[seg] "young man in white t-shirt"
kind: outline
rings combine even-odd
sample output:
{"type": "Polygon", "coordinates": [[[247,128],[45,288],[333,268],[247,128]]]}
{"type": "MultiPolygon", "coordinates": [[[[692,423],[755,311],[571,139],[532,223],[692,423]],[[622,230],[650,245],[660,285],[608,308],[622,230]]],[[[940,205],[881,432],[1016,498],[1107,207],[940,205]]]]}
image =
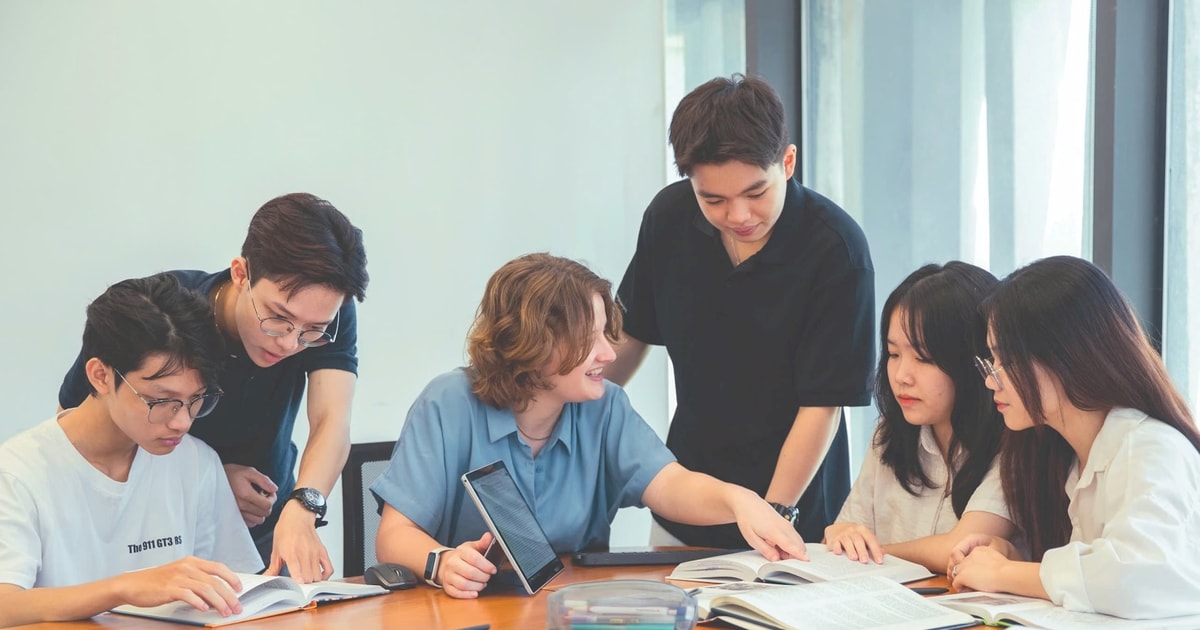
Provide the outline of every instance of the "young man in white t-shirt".
{"type": "Polygon", "coordinates": [[[263,566],[242,519],[218,457],[210,447],[186,434],[194,421],[210,411],[221,395],[215,379],[223,347],[210,306],[201,295],[183,289],[173,275],[159,275],[114,284],[88,307],[83,340],[90,394],[77,408],[68,409],[0,445],[0,626],[90,617],[122,604],[149,606],[182,600],[201,610],[215,609],[225,616],[241,611],[236,594],[242,586],[232,571],[257,572],[263,566]]]}

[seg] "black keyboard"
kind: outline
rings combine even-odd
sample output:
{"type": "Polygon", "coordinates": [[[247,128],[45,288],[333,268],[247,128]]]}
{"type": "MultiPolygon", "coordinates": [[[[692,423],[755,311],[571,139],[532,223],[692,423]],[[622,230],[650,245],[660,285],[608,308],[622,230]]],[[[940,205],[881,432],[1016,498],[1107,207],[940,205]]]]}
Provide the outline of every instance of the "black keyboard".
{"type": "Polygon", "coordinates": [[[676,550],[640,550],[618,551],[591,551],[579,552],[572,555],[573,564],[583,566],[623,566],[646,565],[673,565],[692,560],[733,553],[740,550],[728,549],[678,549],[676,550]]]}

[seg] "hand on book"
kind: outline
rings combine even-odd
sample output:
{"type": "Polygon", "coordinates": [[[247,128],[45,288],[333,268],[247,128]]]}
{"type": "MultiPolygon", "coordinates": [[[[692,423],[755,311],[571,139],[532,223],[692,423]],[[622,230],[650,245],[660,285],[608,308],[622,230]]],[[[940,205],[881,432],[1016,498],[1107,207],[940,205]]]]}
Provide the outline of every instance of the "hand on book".
{"type": "Polygon", "coordinates": [[[236,593],[242,591],[242,585],[236,574],[222,563],[191,557],[187,557],[159,567],[124,573],[113,578],[122,602],[136,606],[151,607],[178,601],[182,601],[201,611],[215,610],[223,617],[241,613],[242,606],[236,593]]]}
{"type": "Polygon", "coordinates": [[[1010,542],[1002,538],[985,534],[973,534],[965,537],[956,544],[949,557],[946,573],[954,588],[959,591],[979,590],[984,591],[995,591],[1002,590],[991,581],[997,574],[1000,568],[1012,558],[1020,558],[1019,554],[1010,542]]]}
{"type": "Polygon", "coordinates": [[[864,564],[871,560],[880,565],[884,560],[885,552],[874,533],[868,528],[860,524],[852,523],[835,523],[826,528],[824,541],[830,551],[838,555],[844,554],[847,558],[864,564]]]}
{"type": "Polygon", "coordinates": [[[755,493],[746,491],[738,495],[732,506],[740,532],[748,543],[768,560],[773,561],[790,558],[807,561],[808,557],[804,542],[791,523],[778,514],[771,506],[755,493]]]}
{"type": "Polygon", "coordinates": [[[270,564],[263,575],[278,575],[285,565],[292,579],[301,584],[306,584],[317,581],[327,580],[333,573],[332,563],[327,552],[316,531],[314,514],[295,501],[289,501],[282,510],[274,531],[274,538],[270,564]]]}
{"type": "Polygon", "coordinates": [[[454,549],[443,553],[438,564],[438,579],[447,595],[457,598],[476,598],[498,569],[485,555],[493,541],[493,535],[486,531],[479,540],[464,542],[454,549]]]}

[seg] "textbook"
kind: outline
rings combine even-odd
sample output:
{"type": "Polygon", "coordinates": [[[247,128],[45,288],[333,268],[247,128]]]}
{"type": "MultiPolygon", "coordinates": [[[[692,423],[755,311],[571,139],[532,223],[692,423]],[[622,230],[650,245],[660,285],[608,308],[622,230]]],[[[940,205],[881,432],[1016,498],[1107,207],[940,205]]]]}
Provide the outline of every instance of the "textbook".
{"type": "Polygon", "coordinates": [[[999,593],[969,592],[929,598],[940,605],[972,615],[987,625],[1020,625],[1025,627],[1061,630],[1090,630],[1096,628],[1118,628],[1123,630],[1200,628],[1200,615],[1148,620],[1129,620],[1102,614],[1069,611],[1046,600],[999,593]]]}
{"type": "Polygon", "coordinates": [[[941,606],[890,579],[877,576],[868,576],[829,582],[795,585],[781,585],[753,582],[736,582],[694,589],[688,593],[697,600],[697,618],[722,621],[742,628],[780,630],[845,630],[865,628],[892,630],[923,630],[939,628],[962,628],[976,625],[976,619],[970,615],[941,606]]]}
{"type": "Polygon", "coordinates": [[[885,556],[883,564],[871,562],[864,564],[833,553],[823,543],[807,543],[806,547],[809,561],[790,559],[770,562],[757,551],[747,551],[684,562],[676,567],[666,579],[708,582],[753,581],[789,584],[799,584],[840,580],[863,576],[878,576],[902,583],[934,577],[924,566],[890,555],[885,556]]]}
{"type": "Polygon", "coordinates": [[[202,612],[183,602],[175,602],[153,607],[142,607],[124,605],[113,608],[111,612],[200,626],[218,626],[311,608],[322,602],[382,595],[388,592],[380,586],[333,581],[321,581],[302,585],[285,576],[268,576],[237,573],[244,590],[238,595],[243,609],[242,613],[225,617],[213,610],[202,612]]]}

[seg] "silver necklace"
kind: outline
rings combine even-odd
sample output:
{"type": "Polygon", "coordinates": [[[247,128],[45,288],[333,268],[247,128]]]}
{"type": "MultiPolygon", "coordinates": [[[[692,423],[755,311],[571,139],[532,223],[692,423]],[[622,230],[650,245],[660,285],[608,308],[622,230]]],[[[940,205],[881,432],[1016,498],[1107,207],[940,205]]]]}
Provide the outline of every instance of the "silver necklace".
{"type": "Polygon", "coordinates": [[[734,266],[740,266],[743,260],[737,247],[737,242],[730,236],[722,232],[722,237],[727,237],[729,242],[730,251],[734,260],[734,266]]]}

